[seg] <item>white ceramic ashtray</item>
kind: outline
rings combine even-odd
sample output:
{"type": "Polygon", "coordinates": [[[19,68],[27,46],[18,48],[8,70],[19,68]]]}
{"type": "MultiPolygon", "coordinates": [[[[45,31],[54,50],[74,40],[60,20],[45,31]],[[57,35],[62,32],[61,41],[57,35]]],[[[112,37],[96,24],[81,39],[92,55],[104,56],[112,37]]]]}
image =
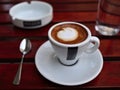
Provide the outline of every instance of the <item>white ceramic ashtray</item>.
{"type": "Polygon", "coordinates": [[[29,2],[22,2],[13,6],[11,9],[10,7],[9,14],[11,16],[13,24],[16,26],[21,27],[19,28],[31,29],[38,28],[46,25],[51,22],[51,21],[53,17],[53,8],[49,3],[41,1],[33,1],[29,2]]]}

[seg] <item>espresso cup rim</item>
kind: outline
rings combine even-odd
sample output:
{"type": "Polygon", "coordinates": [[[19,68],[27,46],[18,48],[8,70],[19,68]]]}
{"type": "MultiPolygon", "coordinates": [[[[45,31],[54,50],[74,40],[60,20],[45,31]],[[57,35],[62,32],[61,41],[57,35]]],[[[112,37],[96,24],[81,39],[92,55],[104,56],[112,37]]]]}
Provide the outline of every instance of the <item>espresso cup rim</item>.
{"type": "Polygon", "coordinates": [[[66,22],[61,22],[54,25],[49,29],[48,33],[48,37],[51,42],[57,44],[58,46],[67,47],[73,47],[82,46],[87,43],[88,43],[91,37],[91,33],[89,28],[83,24],[81,23],[70,21],[64,21],[66,22]],[[51,33],[54,27],[59,26],[57,25],[62,25],[63,24],[76,24],[82,27],[86,30],[88,34],[87,38],[83,41],[79,43],[75,44],[64,44],[59,42],[54,39],[53,38],[51,35],[51,33]]]}

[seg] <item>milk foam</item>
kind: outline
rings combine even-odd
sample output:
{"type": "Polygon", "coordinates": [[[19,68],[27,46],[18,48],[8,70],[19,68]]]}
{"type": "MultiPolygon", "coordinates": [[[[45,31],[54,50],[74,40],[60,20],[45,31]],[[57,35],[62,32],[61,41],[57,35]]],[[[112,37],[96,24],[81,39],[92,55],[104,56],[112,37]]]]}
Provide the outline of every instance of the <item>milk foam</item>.
{"type": "Polygon", "coordinates": [[[57,37],[62,40],[65,41],[71,41],[75,40],[78,36],[78,34],[77,30],[74,30],[76,29],[69,27],[65,27],[67,28],[64,28],[57,33],[57,37]]]}

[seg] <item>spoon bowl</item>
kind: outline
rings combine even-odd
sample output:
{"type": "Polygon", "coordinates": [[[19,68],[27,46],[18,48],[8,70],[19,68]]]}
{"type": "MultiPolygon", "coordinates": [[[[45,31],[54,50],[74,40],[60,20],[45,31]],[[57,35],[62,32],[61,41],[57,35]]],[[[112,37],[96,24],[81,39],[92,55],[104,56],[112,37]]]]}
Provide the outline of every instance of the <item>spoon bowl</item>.
{"type": "Polygon", "coordinates": [[[30,40],[25,38],[25,40],[24,38],[20,44],[20,49],[21,53],[26,54],[31,50],[32,44],[31,46],[31,41],[30,40]]]}
{"type": "Polygon", "coordinates": [[[20,46],[20,50],[23,55],[22,56],[22,57],[18,70],[14,79],[13,82],[14,85],[19,85],[20,83],[21,75],[22,69],[22,65],[25,54],[26,54],[31,50],[32,46],[31,41],[29,39],[25,38],[21,41],[20,46]]]}

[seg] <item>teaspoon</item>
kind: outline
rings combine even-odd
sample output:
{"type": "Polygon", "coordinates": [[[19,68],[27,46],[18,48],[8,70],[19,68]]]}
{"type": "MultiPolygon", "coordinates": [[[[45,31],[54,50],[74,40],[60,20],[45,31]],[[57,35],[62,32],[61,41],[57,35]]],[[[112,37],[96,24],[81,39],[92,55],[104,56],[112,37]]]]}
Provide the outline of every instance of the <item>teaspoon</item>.
{"type": "Polygon", "coordinates": [[[25,55],[31,50],[32,46],[31,41],[29,39],[25,38],[21,41],[20,46],[20,50],[23,55],[22,56],[22,57],[18,70],[14,79],[13,82],[14,85],[19,85],[20,83],[21,76],[22,66],[23,60],[25,55]]]}

